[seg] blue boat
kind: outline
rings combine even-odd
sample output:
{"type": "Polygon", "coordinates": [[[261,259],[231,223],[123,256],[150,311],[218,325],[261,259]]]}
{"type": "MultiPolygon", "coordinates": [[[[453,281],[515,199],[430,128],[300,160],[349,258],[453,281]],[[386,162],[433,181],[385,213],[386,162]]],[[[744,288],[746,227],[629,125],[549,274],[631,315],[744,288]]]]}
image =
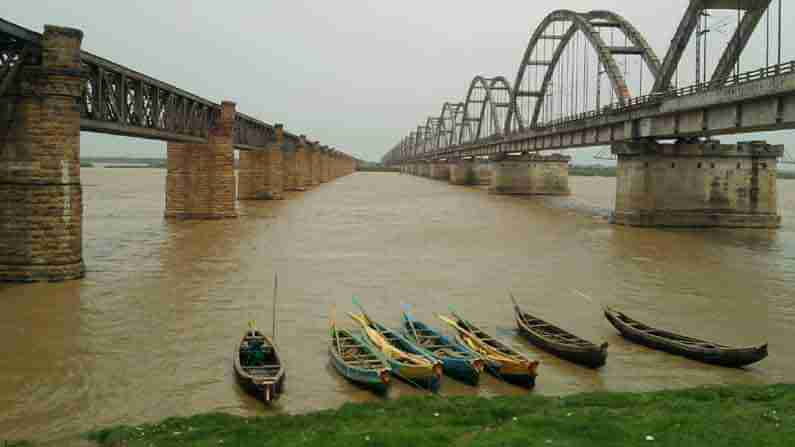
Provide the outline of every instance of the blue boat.
{"type": "Polygon", "coordinates": [[[338,329],[332,323],[329,351],[332,364],[341,375],[352,382],[380,394],[385,394],[390,384],[390,368],[382,355],[359,335],[352,331],[344,329],[338,329]]]}
{"type": "Polygon", "coordinates": [[[415,319],[409,313],[403,313],[403,333],[406,338],[437,359],[442,362],[444,373],[454,378],[477,387],[485,364],[481,356],[470,350],[453,339],[444,335],[428,325],[415,319]]]}

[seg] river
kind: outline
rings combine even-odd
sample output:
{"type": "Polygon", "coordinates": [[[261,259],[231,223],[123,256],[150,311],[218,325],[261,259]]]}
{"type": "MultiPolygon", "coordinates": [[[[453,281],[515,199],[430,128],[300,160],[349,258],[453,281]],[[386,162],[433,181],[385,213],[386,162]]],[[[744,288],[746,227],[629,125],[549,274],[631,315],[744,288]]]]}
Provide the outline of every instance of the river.
{"type": "MultiPolygon", "coordinates": [[[[571,198],[510,197],[489,195],[483,190],[393,173],[358,173],[276,202],[240,202],[239,220],[172,223],[163,219],[165,170],[83,168],[84,197],[84,254],[88,270],[85,280],[51,284],[0,285],[0,439],[24,438],[51,440],[114,424],[155,421],[165,417],[217,410],[246,415],[280,412],[298,413],[378,398],[340,379],[328,363],[327,338],[332,305],[339,324],[350,325],[351,295],[358,295],[372,317],[397,326],[402,303],[411,305],[419,318],[441,327],[432,314],[446,312],[449,305],[518,345],[542,362],[535,394],[554,395],[597,390],[635,391],[717,384],[781,382],[795,377],[795,301],[795,180],[778,181],[784,226],[778,230],[679,230],[631,228],[609,225],[606,218],[613,201],[615,179],[571,177],[571,198]],[[718,368],[624,342],[600,314],[599,302],[615,305],[636,318],[701,337],[741,345],[770,341],[770,357],[746,370],[718,368]],[[279,275],[277,340],[288,367],[287,391],[274,409],[267,410],[236,387],[230,361],[236,343],[251,318],[270,333],[274,271],[279,275]],[[591,340],[610,342],[608,364],[599,371],[585,370],[534,349],[514,334],[510,290],[526,308],[591,340]],[[592,303],[574,293],[574,289],[594,298],[592,303]]],[[[487,377],[477,389],[445,378],[441,394],[519,394],[527,392],[487,377]]],[[[389,397],[422,393],[397,382],[389,397]]]]}

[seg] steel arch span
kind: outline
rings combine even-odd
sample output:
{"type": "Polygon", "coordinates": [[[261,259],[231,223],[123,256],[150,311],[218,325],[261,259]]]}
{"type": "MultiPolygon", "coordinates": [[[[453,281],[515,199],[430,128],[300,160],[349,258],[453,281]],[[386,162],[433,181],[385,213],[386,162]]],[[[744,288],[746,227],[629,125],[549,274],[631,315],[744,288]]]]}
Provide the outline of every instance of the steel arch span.
{"type": "Polygon", "coordinates": [[[510,97],[512,89],[506,78],[502,76],[489,78],[479,75],[471,81],[464,103],[463,114],[463,122],[458,139],[460,143],[476,141],[482,138],[502,134],[505,121],[510,105],[510,97]]]}
{"type": "MultiPolygon", "coordinates": [[[[619,13],[607,10],[580,12],[562,9],[551,12],[532,30],[512,83],[502,76],[488,77],[481,75],[473,77],[462,102],[445,102],[438,116],[428,118],[385,157],[393,160],[425,154],[435,157],[446,157],[466,146],[505,140],[534,132],[554,132],[556,128],[637,109],[653,107],[665,99],[733,85],[741,81],[739,61],[741,54],[772,4],[772,0],[690,0],[662,61],[639,29],[619,13]],[[695,85],[679,88],[678,68],[690,68],[682,59],[689,44],[707,39],[699,21],[714,11],[737,11],[736,29],[722,48],[712,48],[722,56],[701,72],[708,81],[697,81],[695,85]],[[603,89],[602,74],[607,76],[607,89],[603,89]],[[578,74],[577,63],[588,68],[578,74]],[[624,43],[614,43],[615,33],[624,43]],[[645,73],[651,78],[644,85],[645,73]]],[[[769,67],[760,76],[776,76],[781,68],[769,67]]]]}
{"type": "Polygon", "coordinates": [[[614,55],[631,53],[641,55],[649,71],[656,78],[660,68],[659,59],[640,32],[629,22],[618,14],[608,11],[593,11],[586,13],[579,13],[568,10],[558,10],[549,14],[536,29],[532,35],[520,62],[511,97],[511,105],[505,124],[505,131],[511,133],[514,122],[519,125],[517,130],[522,130],[526,127],[524,121],[516,118],[522,108],[520,101],[534,101],[529,127],[537,127],[540,114],[550,87],[550,83],[564,51],[578,32],[582,33],[596,53],[600,63],[604,68],[619,103],[623,105],[632,96],[614,55]],[[619,28],[634,46],[630,47],[617,47],[608,45],[597,30],[602,27],[619,28]],[[546,67],[541,87],[538,91],[528,91],[521,88],[529,67],[546,67]],[[555,42],[551,58],[547,60],[536,59],[539,45],[542,40],[550,40],[555,42]],[[566,31],[562,34],[549,34],[556,23],[563,23],[566,31]]]}

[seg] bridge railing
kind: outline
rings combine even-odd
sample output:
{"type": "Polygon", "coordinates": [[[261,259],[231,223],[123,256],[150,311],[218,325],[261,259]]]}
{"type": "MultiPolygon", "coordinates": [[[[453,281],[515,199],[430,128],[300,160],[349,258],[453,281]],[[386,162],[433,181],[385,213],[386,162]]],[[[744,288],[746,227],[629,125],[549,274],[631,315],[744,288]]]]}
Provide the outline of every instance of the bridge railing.
{"type": "MultiPolygon", "coordinates": [[[[421,158],[429,156],[441,156],[454,153],[460,148],[469,147],[491,143],[522,134],[528,130],[538,132],[557,128],[573,126],[582,121],[626,112],[658,104],[665,100],[684,97],[718,89],[737,86],[765,79],[788,74],[795,73],[795,60],[784,63],[770,66],[707,82],[645,95],[631,98],[624,103],[615,102],[600,109],[572,115],[541,123],[535,127],[523,130],[515,130],[509,133],[500,135],[494,135],[464,144],[452,146],[442,147],[423,153],[421,158]]],[[[407,159],[419,158],[415,155],[406,157],[407,159]]]]}
{"type": "Polygon", "coordinates": [[[533,129],[542,130],[547,128],[556,127],[587,119],[626,112],[635,109],[658,103],[670,98],[681,97],[702,93],[706,91],[735,86],[768,78],[795,72],[795,61],[766,67],[723,78],[713,80],[703,83],[699,83],[676,89],[671,89],[664,91],[630,98],[624,103],[615,102],[604,107],[600,110],[594,110],[564,117],[542,123],[533,129]]]}

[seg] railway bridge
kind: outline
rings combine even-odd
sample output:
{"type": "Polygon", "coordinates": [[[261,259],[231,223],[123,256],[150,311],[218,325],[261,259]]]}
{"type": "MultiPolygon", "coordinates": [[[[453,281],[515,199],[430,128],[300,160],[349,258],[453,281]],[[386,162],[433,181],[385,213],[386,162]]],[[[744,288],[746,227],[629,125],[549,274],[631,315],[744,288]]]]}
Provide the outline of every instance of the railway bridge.
{"type": "Polygon", "coordinates": [[[343,152],[285,130],[281,124],[270,124],[240,112],[233,101],[217,103],[81,49],[83,34],[80,30],[47,25],[41,34],[0,19],[0,281],[49,281],[81,278],[85,271],[82,249],[82,190],[80,178],[80,131],[86,131],[166,141],[168,158],[165,217],[179,219],[212,219],[237,217],[236,199],[280,199],[284,190],[302,190],[353,172],[359,160],[343,152]],[[239,178],[236,182],[234,167],[235,150],[239,150],[239,178]]]}
{"type": "Polygon", "coordinates": [[[454,184],[488,184],[491,192],[498,194],[569,194],[568,175],[569,156],[543,152],[608,145],[618,165],[614,223],[639,226],[743,227],[772,228],[780,226],[776,192],[776,168],[785,148],[757,140],[731,144],[720,144],[718,136],[795,128],[795,62],[783,60],[783,3],[769,0],[690,0],[664,58],[660,59],[643,34],[625,18],[611,11],[577,12],[559,9],[546,16],[530,36],[513,83],[503,76],[474,76],[464,100],[443,103],[439,114],[425,119],[383,157],[383,162],[414,174],[450,181],[454,184]],[[688,84],[682,80],[693,68],[696,74],[688,84]]]}

